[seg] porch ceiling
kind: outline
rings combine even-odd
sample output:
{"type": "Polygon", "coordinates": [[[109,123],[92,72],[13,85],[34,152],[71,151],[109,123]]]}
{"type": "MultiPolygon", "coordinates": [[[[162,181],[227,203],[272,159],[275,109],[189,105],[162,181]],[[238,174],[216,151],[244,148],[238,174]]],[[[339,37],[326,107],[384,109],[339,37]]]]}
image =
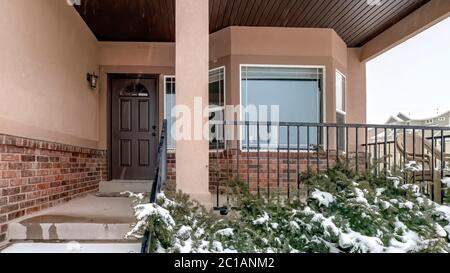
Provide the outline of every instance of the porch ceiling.
{"type": "MultiPolygon", "coordinates": [[[[210,0],[210,29],[211,33],[218,31],[229,26],[260,26],[333,28],[351,48],[361,46],[431,0],[210,0]],[[381,5],[370,5],[367,3],[380,1],[381,5]]],[[[82,0],[81,6],[75,7],[99,41],[112,41],[173,42],[175,38],[175,0],[82,0]]]]}

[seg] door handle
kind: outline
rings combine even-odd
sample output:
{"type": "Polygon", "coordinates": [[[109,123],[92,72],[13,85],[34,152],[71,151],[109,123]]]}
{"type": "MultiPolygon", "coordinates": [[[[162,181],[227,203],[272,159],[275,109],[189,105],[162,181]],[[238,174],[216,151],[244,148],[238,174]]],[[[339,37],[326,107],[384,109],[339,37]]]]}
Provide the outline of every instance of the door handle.
{"type": "Polygon", "coordinates": [[[153,131],[152,136],[154,136],[155,138],[156,134],[155,131],[154,133],[153,131]]]}

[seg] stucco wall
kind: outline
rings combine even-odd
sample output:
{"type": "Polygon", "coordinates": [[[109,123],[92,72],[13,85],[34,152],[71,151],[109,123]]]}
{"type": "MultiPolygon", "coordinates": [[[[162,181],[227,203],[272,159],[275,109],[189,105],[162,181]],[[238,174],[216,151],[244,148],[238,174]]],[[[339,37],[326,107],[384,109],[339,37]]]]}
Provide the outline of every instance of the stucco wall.
{"type": "Polygon", "coordinates": [[[98,92],[90,89],[86,77],[87,72],[98,72],[98,49],[96,39],[74,9],[61,0],[0,0],[0,34],[1,40],[0,61],[0,133],[58,142],[86,147],[97,148],[98,138],[97,119],[98,92]]]}
{"type": "MultiPolygon", "coordinates": [[[[74,9],[63,1],[55,0],[16,1],[0,0],[2,5],[0,23],[0,35],[4,37],[0,57],[0,81],[0,132],[8,134],[93,148],[107,149],[107,74],[112,73],[142,73],[159,75],[159,106],[160,119],[164,114],[164,75],[175,75],[175,43],[122,43],[98,42],[74,9]],[[86,79],[86,73],[94,71],[100,75],[99,87],[94,91],[89,88],[86,79]]],[[[332,29],[284,28],[262,27],[230,27],[210,35],[210,67],[226,66],[226,94],[227,104],[240,104],[239,75],[239,64],[325,65],[325,121],[332,123],[335,119],[335,82],[334,71],[338,69],[347,75],[348,52],[345,43],[332,29]]],[[[356,106],[358,115],[366,110],[360,102],[352,103],[354,93],[348,92],[349,107],[356,106]]],[[[366,86],[360,84],[358,88],[363,95],[366,86]]]]}
{"type": "Polygon", "coordinates": [[[141,74],[150,74],[159,75],[158,110],[159,113],[160,127],[164,116],[164,75],[175,75],[175,43],[135,43],[99,42],[99,57],[100,73],[98,110],[99,122],[98,120],[99,148],[103,149],[107,148],[108,109],[107,108],[108,86],[108,74],[122,73],[141,74]]]}
{"type": "Polygon", "coordinates": [[[212,34],[210,38],[210,64],[214,67],[226,64],[227,103],[235,105],[240,104],[240,75],[240,64],[313,65],[325,67],[325,79],[324,114],[326,122],[335,122],[335,70],[338,69],[345,74],[347,73],[347,48],[345,43],[332,29],[294,28],[252,27],[231,27],[212,34]]]}

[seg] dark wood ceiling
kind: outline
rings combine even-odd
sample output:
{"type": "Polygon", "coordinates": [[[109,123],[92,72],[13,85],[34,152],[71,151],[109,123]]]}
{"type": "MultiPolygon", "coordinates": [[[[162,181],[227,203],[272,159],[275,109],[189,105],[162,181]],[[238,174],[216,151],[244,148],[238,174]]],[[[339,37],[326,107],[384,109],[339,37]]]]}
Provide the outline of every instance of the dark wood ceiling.
{"type": "MultiPolygon", "coordinates": [[[[361,46],[426,3],[431,0],[210,0],[210,29],[211,33],[230,26],[260,26],[333,28],[344,40],[350,47],[361,46]],[[369,5],[370,2],[380,4],[369,5]]],[[[82,0],[82,6],[76,6],[77,10],[98,39],[102,41],[151,41],[170,42],[175,40],[175,0],[82,0]]]]}

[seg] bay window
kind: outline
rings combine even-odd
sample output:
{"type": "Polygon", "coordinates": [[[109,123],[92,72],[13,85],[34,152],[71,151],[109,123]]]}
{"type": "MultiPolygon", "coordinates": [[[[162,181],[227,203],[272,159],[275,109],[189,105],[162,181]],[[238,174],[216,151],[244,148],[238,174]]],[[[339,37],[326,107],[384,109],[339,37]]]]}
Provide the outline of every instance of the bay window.
{"type": "MultiPolygon", "coordinates": [[[[243,108],[240,118],[245,121],[274,122],[322,123],[322,90],[324,69],[320,67],[278,66],[246,65],[241,65],[241,100],[243,108]]],[[[289,132],[285,126],[260,126],[259,131],[257,126],[249,126],[248,131],[244,127],[242,138],[242,148],[257,148],[259,139],[260,148],[278,148],[282,149],[293,148],[299,148],[303,149],[318,145],[321,138],[317,128],[311,127],[309,131],[304,125],[299,128],[299,137],[296,127],[291,127],[289,132]],[[310,147],[306,147],[309,142],[310,147]]]]}

